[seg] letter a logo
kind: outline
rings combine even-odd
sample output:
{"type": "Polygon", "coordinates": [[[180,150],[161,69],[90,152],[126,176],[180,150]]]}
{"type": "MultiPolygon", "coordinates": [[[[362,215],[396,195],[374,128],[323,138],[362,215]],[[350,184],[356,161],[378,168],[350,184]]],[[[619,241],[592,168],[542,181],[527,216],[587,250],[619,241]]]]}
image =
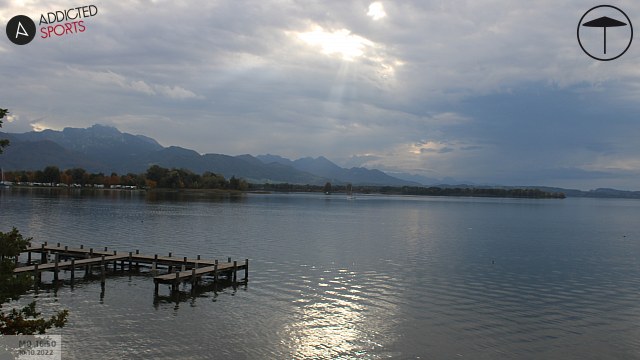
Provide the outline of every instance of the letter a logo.
{"type": "Polygon", "coordinates": [[[28,37],[29,35],[25,29],[21,22],[18,22],[18,25],[15,38],[17,39],[19,35],[27,36],[28,37]]]}
{"type": "Polygon", "coordinates": [[[15,44],[20,45],[24,45],[30,43],[34,39],[36,32],[36,27],[34,22],[28,17],[24,15],[17,15],[12,18],[7,24],[6,29],[6,33],[9,40],[15,44]]]}

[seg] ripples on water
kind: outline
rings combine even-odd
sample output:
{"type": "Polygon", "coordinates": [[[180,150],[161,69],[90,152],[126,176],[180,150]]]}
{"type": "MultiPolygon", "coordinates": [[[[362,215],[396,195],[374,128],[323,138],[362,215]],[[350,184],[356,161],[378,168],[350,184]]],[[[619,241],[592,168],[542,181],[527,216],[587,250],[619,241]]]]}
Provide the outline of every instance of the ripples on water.
{"type": "Polygon", "coordinates": [[[640,358],[639,256],[640,231],[636,225],[640,207],[637,201],[573,199],[543,200],[467,199],[362,196],[351,202],[338,195],[252,195],[231,199],[200,195],[173,194],[170,198],[123,192],[103,192],[96,194],[18,191],[0,192],[0,225],[6,231],[12,224],[37,240],[154,253],[217,258],[251,259],[249,284],[235,289],[230,287],[175,302],[164,300],[154,303],[151,277],[120,275],[108,279],[103,294],[99,282],[91,281],[25,296],[19,301],[26,302],[35,296],[45,312],[64,307],[72,310],[69,324],[62,331],[66,358],[195,358],[469,358],[476,359],[519,358],[571,359],[640,358]]]}

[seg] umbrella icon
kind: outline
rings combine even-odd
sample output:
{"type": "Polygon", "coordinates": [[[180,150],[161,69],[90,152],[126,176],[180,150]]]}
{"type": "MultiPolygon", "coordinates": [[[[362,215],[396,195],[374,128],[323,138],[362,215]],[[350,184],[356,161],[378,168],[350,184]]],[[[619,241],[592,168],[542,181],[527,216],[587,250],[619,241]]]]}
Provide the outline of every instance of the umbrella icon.
{"type": "Polygon", "coordinates": [[[587,22],[581,25],[587,27],[602,27],[604,30],[604,54],[607,54],[606,47],[606,41],[607,37],[606,33],[607,27],[617,27],[626,26],[627,24],[612,18],[605,16],[598,18],[587,22]]]}

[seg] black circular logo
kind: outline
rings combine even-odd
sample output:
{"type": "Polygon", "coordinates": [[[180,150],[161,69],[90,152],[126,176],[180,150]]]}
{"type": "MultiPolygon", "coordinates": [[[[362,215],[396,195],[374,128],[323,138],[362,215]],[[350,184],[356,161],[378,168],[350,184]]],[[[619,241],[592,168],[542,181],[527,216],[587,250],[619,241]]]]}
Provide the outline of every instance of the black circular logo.
{"type": "Polygon", "coordinates": [[[34,22],[28,17],[24,15],[17,15],[10,19],[6,26],[6,33],[9,40],[15,44],[20,45],[24,45],[30,43],[34,38],[36,34],[36,26],[34,22]]]}
{"type": "Polygon", "coordinates": [[[625,53],[631,45],[633,38],[633,28],[630,18],[620,9],[614,6],[608,5],[599,5],[588,10],[581,18],[578,24],[577,33],[578,42],[583,51],[593,59],[601,61],[609,61],[617,59],[625,53]],[[609,34],[606,33],[609,28],[609,34]]]}

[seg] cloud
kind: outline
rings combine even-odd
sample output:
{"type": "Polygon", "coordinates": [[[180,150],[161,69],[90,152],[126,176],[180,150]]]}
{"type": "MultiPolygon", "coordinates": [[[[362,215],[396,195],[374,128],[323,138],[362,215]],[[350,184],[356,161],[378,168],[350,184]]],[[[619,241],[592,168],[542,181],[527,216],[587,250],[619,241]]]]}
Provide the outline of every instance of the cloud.
{"type": "Polygon", "coordinates": [[[336,54],[345,60],[353,60],[364,55],[368,48],[374,47],[375,43],[367,39],[357,35],[352,34],[348,29],[341,29],[333,31],[326,31],[321,27],[316,25],[314,29],[310,31],[294,33],[297,37],[307,44],[321,49],[323,54],[331,55],[336,54]]]}
{"type": "Polygon", "coordinates": [[[131,80],[122,75],[109,70],[105,71],[93,71],[83,70],[76,68],[67,69],[75,76],[97,83],[116,85],[122,89],[153,96],[158,95],[173,99],[179,99],[201,98],[191,91],[178,86],[174,86],[154,84],[149,84],[142,80],[131,80]]]}
{"type": "Polygon", "coordinates": [[[55,130],[59,131],[63,129],[52,125],[51,125],[44,121],[37,121],[39,122],[34,122],[30,123],[30,124],[32,131],[39,132],[46,130],[55,130]]]}
{"type": "MultiPolygon", "coordinates": [[[[584,173],[584,185],[630,184],[627,174],[640,166],[631,159],[640,158],[637,142],[640,87],[639,54],[634,47],[620,59],[607,63],[597,62],[583,54],[576,41],[576,23],[588,7],[579,1],[522,3],[493,0],[459,3],[443,1],[369,1],[277,2],[250,0],[182,3],[143,1],[98,4],[99,15],[86,21],[86,32],[47,40],[36,38],[32,44],[20,47],[0,41],[1,106],[9,108],[19,119],[4,126],[6,131],[27,131],[31,122],[56,128],[111,123],[122,129],[155,137],[164,144],[193,148],[202,153],[275,153],[291,157],[323,155],[349,163],[480,182],[554,181],[552,169],[579,169],[605,172],[614,178],[593,178],[584,173]]],[[[25,4],[9,3],[0,8],[0,21],[22,12],[34,18],[59,6],[43,1],[32,1],[25,4]]],[[[636,3],[624,0],[616,5],[633,13],[636,3]]]]}
{"type": "Polygon", "coordinates": [[[381,2],[374,2],[369,5],[367,15],[371,17],[374,20],[379,20],[383,18],[387,15],[381,2]]]}
{"type": "Polygon", "coordinates": [[[176,99],[180,99],[201,98],[191,91],[183,88],[179,86],[155,85],[154,86],[155,90],[159,93],[169,98],[176,99]]]}

